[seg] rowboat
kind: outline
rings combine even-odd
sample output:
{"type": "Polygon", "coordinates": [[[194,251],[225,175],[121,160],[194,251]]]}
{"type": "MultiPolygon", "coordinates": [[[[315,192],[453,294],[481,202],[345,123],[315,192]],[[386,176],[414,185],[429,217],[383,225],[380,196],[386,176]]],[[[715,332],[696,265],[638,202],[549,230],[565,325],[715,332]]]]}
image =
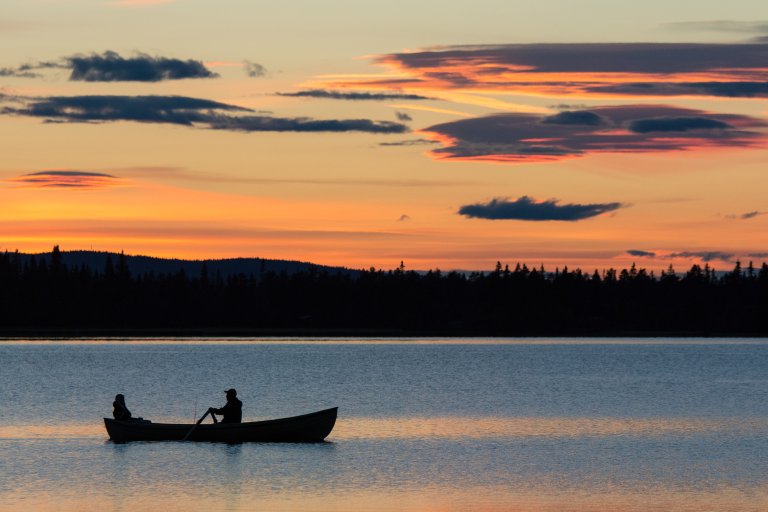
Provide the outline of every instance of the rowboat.
{"type": "Polygon", "coordinates": [[[134,420],[120,421],[104,417],[105,426],[111,440],[118,443],[130,441],[199,441],[232,443],[253,442],[322,442],[330,433],[336,422],[338,407],[299,416],[261,421],[240,423],[188,424],[153,423],[148,421],[134,420]]]}

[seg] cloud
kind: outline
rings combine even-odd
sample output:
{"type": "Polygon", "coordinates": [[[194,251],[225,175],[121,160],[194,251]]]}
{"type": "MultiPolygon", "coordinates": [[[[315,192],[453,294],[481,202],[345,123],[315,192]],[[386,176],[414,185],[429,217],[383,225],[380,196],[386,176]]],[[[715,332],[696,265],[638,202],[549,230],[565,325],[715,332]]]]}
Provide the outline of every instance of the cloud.
{"type": "Polygon", "coordinates": [[[105,188],[120,185],[122,180],[112,175],[103,173],[88,172],[69,170],[50,170],[26,174],[8,180],[9,182],[17,184],[24,188],[56,188],[89,189],[105,188]]]}
{"type": "Polygon", "coordinates": [[[16,68],[10,68],[6,67],[4,68],[0,68],[0,77],[6,77],[29,78],[36,78],[41,76],[40,74],[32,71],[23,70],[22,67],[16,68]]]}
{"type": "Polygon", "coordinates": [[[669,254],[668,258],[677,258],[700,259],[706,262],[709,262],[714,260],[731,261],[735,256],[734,254],[720,251],[683,251],[669,254]]]}
{"type": "Polygon", "coordinates": [[[191,60],[185,60],[163,57],[154,57],[146,54],[140,53],[133,57],[125,58],[112,51],[107,51],[102,54],[79,55],[64,58],[71,69],[70,81],[102,82],[125,81],[155,82],[169,80],[197,78],[211,78],[219,76],[208,70],[201,61],[191,60]]]}
{"type": "Polygon", "coordinates": [[[0,76],[11,76],[29,78],[34,78],[42,76],[38,71],[46,69],[67,69],[71,71],[69,81],[104,82],[121,82],[125,81],[144,82],[152,82],[196,78],[213,78],[219,76],[212,72],[200,61],[190,59],[186,60],[156,56],[139,53],[132,57],[125,58],[112,51],[106,51],[101,54],[96,53],[68,56],[56,61],[29,63],[13,68],[0,68],[0,76]]]}
{"type": "Polygon", "coordinates": [[[681,30],[717,32],[740,33],[764,33],[768,32],[768,21],[746,21],[724,20],[711,20],[707,21],[698,21],[674,22],[663,24],[676,31],[681,30]]]}
{"type": "Polygon", "coordinates": [[[458,213],[467,217],[494,220],[556,221],[578,221],[616,210],[625,206],[618,202],[597,204],[568,204],[560,205],[558,199],[552,199],[544,201],[537,201],[527,196],[523,196],[514,200],[507,198],[495,198],[486,203],[464,205],[459,209],[458,213]]]}
{"type": "MultiPolygon", "coordinates": [[[[745,43],[615,43],[473,45],[434,48],[427,50],[381,55],[376,58],[377,63],[387,67],[387,75],[373,78],[326,82],[335,87],[363,87],[379,89],[464,90],[543,95],[562,97],[567,95],[624,97],[629,96],[665,96],[688,95],[730,97],[768,97],[764,85],[768,80],[768,45],[765,40],[745,43]],[[398,73],[397,78],[391,78],[392,67],[398,73]]],[[[722,25],[741,31],[765,32],[764,21],[750,25],[728,24],[722,25]]]]}
{"type": "Polygon", "coordinates": [[[768,212],[762,211],[751,211],[742,214],[728,215],[725,217],[731,219],[747,220],[763,215],[768,214],[768,212]]]}
{"type": "Polygon", "coordinates": [[[265,116],[215,116],[208,120],[210,129],[250,132],[347,132],[355,131],[373,133],[404,133],[409,131],[408,127],[403,124],[385,121],[374,121],[366,119],[324,120],[316,120],[308,118],[280,118],[265,116]]]}
{"type": "Polygon", "coordinates": [[[334,91],[322,89],[314,89],[288,93],[280,92],[276,95],[290,97],[301,97],[327,99],[359,101],[375,101],[398,100],[426,100],[433,99],[428,97],[414,94],[394,93],[349,92],[345,91],[334,91]]]}
{"type": "Polygon", "coordinates": [[[584,92],[608,95],[631,96],[658,96],[662,97],[677,96],[704,96],[734,98],[768,98],[768,82],[759,82],[749,81],[731,82],[725,81],[723,82],[691,82],[685,83],[645,82],[589,86],[584,87],[584,92]]]}
{"type": "Polygon", "coordinates": [[[439,142],[437,141],[426,139],[409,139],[411,140],[406,140],[390,142],[384,142],[378,144],[381,146],[409,146],[430,145],[439,144],[439,142]]]}
{"type": "Polygon", "coordinates": [[[269,131],[274,132],[337,132],[404,133],[409,131],[408,127],[400,123],[364,119],[320,120],[308,118],[283,118],[260,115],[242,115],[253,110],[210,100],[178,96],[54,96],[31,99],[21,106],[7,106],[0,109],[0,114],[29,116],[43,118],[48,122],[88,122],[97,123],[123,121],[180,125],[201,128],[247,132],[269,131]]]}
{"type": "Polygon", "coordinates": [[[747,254],[748,257],[757,258],[768,258],[768,252],[758,252],[756,253],[751,253],[747,254]]]}
{"type": "Polygon", "coordinates": [[[743,115],[717,114],[696,110],[660,105],[599,106],[587,111],[562,112],[548,117],[536,114],[508,113],[453,121],[429,127],[421,131],[425,135],[441,142],[444,146],[430,152],[433,157],[443,159],[476,160],[516,163],[555,161],[595,153],[635,153],[676,151],[715,147],[750,147],[764,145],[768,136],[768,124],[760,119],[743,115]]]}
{"type": "Polygon", "coordinates": [[[267,69],[262,65],[251,61],[245,60],[243,63],[243,69],[247,76],[255,78],[261,78],[267,76],[267,69]]]}
{"type": "Polygon", "coordinates": [[[175,3],[178,0],[117,0],[114,5],[129,7],[142,6],[155,5],[175,3]]]}
{"type": "Polygon", "coordinates": [[[409,114],[402,112],[395,112],[396,116],[399,121],[404,122],[409,122],[413,120],[413,119],[409,114]]]}
{"type": "Polygon", "coordinates": [[[703,117],[659,117],[661,118],[640,119],[631,121],[628,125],[628,129],[633,132],[642,134],[656,132],[685,132],[697,130],[725,130],[733,127],[725,122],[714,119],[703,117]]]}
{"type": "Polygon", "coordinates": [[[41,61],[36,63],[26,63],[14,68],[5,67],[0,69],[0,76],[7,77],[30,78],[38,78],[42,76],[38,71],[43,69],[58,68],[62,67],[62,63],[41,61]]]}
{"type": "Polygon", "coordinates": [[[404,222],[412,220],[410,216],[406,214],[402,214],[398,219],[399,222],[404,222]]]}
{"type": "Polygon", "coordinates": [[[5,107],[0,112],[5,114],[22,115],[66,122],[92,122],[129,121],[176,124],[191,126],[197,123],[206,123],[215,112],[250,111],[247,109],[209,100],[178,96],[126,96],[88,95],[86,96],[56,96],[35,98],[22,107],[5,107]]]}
{"type": "Polygon", "coordinates": [[[657,253],[648,251],[641,250],[627,250],[626,253],[632,256],[641,257],[653,258],[657,255],[655,254],[657,253]]]}
{"type": "Polygon", "coordinates": [[[542,123],[547,124],[569,125],[586,126],[600,126],[606,124],[606,120],[593,112],[582,110],[577,111],[566,111],[553,115],[545,117],[541,120],[542,123]]]}

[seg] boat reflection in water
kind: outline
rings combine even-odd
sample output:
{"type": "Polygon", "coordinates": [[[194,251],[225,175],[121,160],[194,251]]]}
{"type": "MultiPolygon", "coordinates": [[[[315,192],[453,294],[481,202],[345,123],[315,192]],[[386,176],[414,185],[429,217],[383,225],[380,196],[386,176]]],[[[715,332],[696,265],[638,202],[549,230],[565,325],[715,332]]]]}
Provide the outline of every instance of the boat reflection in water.
{"type": "Polygon", "coordinates": [[[140,441],[199,441],[232,443],[253,442],[321,442],[331,433],[336,421],[338,407],[299,416],[254,422],[203,424],[181,424],[153,423],[146,421],[120,421],[104,417],[104,423],[111,440],[115,442],[140,441]]]}

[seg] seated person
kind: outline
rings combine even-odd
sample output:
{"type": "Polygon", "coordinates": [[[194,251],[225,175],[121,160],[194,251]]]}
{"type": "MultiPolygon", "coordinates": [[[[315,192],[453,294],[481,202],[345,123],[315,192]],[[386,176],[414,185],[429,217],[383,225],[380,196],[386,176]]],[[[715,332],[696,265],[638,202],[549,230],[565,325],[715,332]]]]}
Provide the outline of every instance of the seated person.
{"type": "Polygon", "coordinates": [[[127,407],[125,403],[125,398],[123,394],[117,394],[113,403],[113,416],[115,420],[125,421],[133,419],[130,411],[127,407]]]}
{"type": "Polygon", "coordinates": [[[227,402],[224,407],[218,409],[214,408],[210,408],[208,411],[214,414],[223,415],[221,422],[224,423],[241,423],[242,415],[242,402],[237,397],[237,393],[235,389],[228,389],[226,393],[227,402]]]}

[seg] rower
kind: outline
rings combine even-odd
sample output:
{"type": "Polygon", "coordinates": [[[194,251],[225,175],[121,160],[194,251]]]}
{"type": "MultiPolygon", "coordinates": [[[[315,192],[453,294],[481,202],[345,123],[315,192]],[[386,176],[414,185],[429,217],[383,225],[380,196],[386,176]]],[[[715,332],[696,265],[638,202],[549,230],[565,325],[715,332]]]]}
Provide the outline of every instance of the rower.
{"type": "Polygon", "coordinates": [[[242,402],[237,397],[237,393],[235,389],[229,389],[225,391],[227,400],[227,402],[224,407],[218,409],[214,408],[209,408],[209,413],[223,415],[221,422],[224,423],[241,423],[242,417],[242,402]]]}

